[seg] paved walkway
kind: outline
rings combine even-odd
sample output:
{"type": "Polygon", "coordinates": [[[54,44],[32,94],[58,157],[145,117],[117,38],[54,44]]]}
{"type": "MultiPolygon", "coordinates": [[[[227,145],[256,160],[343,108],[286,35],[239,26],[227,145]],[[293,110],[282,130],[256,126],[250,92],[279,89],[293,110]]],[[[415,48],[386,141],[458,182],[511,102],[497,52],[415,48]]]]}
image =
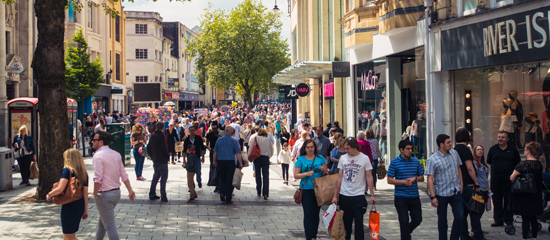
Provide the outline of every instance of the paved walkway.
{"type": "MultiPolygon", "coordinates": [[[[195,203],[187,204],[188,196],[185,171],[179,164],[170,166],[167,188],[169,203],[148,200],[148,191],[153,173],[152,162],[146,160],[143,175],[148,179],[144,182],[135,180],[133,165],[126,167],[137,196],[136,201],[129,201],[126,189],[122,189],[122,198],[116,209],[116,219],[120,238],[136,240],[143,239],[216,239],[304,239],[302,207],[293,203],[292,197],[296,187],[283,185],[280,175],[280,166],[272,165],[270,172],[270,196],[268,201],[256,197],[255,184],[251,167],[244,169],[244,177],[241,191],[235,190],[234,205],[222,205],[217,194],[212,193],[213,187],[206,186],[208,175],[208,164],[203,164],[203,188],[197,190],[199,197],[195,203]]],[[[21,181],[19,173],[13,173],[14,189],[0,194],[0,239],[62,239],[59,213],[61,208],[52,204],[20,204],[11,202],[26,195],[35,193],[37,180],[31,181],[33,187],[16,185],[21,181]]],[[[378,200],[377,209],[381,214],[382,225],[379,239],[399,239],[399,226],[393,203],[393,186],[387,185],[384,180],[379,182],[377,194],[378,200]]],[[[423,223],[413,232],[413,239],[437,239],[437,217],[435,209],[429,203],[429,198],[422,193],[423,211],[423,223]]],[[[98,214],[92,197],[89,204],[89,219],[81,222],[77,238],[82,239],[95,239],[98,214]]],[[[515,224],[517,231],[516,235],[507,235],[502,228],[490,228],[492,212],[483,216],[482,223],[488,239],[521,239],[521,224],[515,224]]],[[[330,239],[320,222],[318,239],[330,239]]],[[[538,239],[550,239],[546,223],[538,239]]],[[[89,172],[93,177],[91,158],[85,158],[89,172]]],[[[368,225],[368,212],[364,220],[368,225]]],[[[449,220],[452,215],[449,209],[449,220]]],[[[271,162],[276,162],[274,157],[271,162]]]]}

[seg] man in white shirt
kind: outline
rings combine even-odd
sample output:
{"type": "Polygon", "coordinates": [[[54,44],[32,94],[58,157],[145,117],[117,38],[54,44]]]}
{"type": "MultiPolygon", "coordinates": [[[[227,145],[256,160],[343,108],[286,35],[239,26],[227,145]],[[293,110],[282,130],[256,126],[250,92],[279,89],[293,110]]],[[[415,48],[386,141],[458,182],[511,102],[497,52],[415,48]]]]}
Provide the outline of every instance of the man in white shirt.
{"type": "Polygon", "coordinates": [[[366,181],[371,193],[371,201],[373,205],[377,203],[374,194],[372,168],[369,157],[360,152],[360,146],[355,138],[346,138],[344,145],[347,155],[342,155],[338,163],[339,174],[336,183],[336,188],[332,203],[339,204],[340,209],[344,211],[343,220],[346,234],[345,239],[351,239],[352,225],[355,221],[355,239],[365,239],[364,234],[364,227],[363,220],[368,204],[365,197],[365,183],[366,181]]]}
{"type": "Polygon", "coordinates": [[[112,114],[107,114],[106,118],[105,119],[106,124],[111,124],[113,119],[111,115],[112,114]]]}
{"type": "Polygon", "coordinates": [[[239,142],[239,144],[241,148],[242,151],[243,147],[240,140],[240,134],[242,131],[242,129],[240,125],[236,123],[237,119],[236,117],[233,117],[231,120],[232,123],[230,125],[235,131],[235,135],[232,137],[239,142]]]}

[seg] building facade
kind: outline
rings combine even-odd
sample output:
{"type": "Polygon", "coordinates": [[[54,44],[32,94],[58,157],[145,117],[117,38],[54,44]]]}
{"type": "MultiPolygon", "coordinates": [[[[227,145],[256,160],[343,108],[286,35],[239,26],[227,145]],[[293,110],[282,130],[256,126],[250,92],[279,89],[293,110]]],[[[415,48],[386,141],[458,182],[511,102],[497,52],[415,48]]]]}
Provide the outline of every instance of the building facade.
{"type": "Polygon", "coordinates": [[[115,111],[127,113],[129,110],[126,82],[126,15],[120,1],[109,1],[109,7],[117,11],[118,14],[110,18],[109,41],[109,58],[108,67],[110,74],[109,74],[113,91],[112,92],[112,111],[115,111]]]}
{"type": "Polygon", "coordinates": [[[131,102],[132,112],[138,108],[148,106],[152,107],[159,106],[162,102],[161,93],[159,89],[159,96],[149,96],[149,93],[135,89],[134,84],[153,83],[159,83],[162,87],[162,83],[166,77],[166,70],[163,65],[163,20],[159,13],[155,12],[133,11],[126,11],[126,88],[136,90],[131,102]],[[148,100],[140,101],[144,99],[148,100]]]}

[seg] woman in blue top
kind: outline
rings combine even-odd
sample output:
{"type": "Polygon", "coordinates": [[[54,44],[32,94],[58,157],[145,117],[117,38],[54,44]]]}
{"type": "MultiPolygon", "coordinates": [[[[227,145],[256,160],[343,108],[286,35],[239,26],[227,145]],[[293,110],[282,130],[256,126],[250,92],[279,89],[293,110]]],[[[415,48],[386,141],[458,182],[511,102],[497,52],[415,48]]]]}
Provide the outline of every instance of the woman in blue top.
{"type": "Polygon", "coordinates": [[[51,201],[52,197],[62,193],[69,182],[71,177],[76,177],[83,185],[81,198],[73,202],[61,206],[61,220],[63,235],[64,233],[63,239],[70,240],[76,239],[75,233],[78,231],[81,218],[85,220],[88,218],[87,208],[88,202],[88,177],[86,167],[81,154],[77,149],[71,148],[63,152],[64,162],[64,168],[58,186],[48,193],[46,197],[48,201],[51,201]]]}
{"type": "Polygon", "coordinates": [[[338,166],[339,160],[341,156],[347,154],[344,148],[344,144],[345,140],[341,133],[336,133],[334,136],[335,141],[334,145],[336,145],[336,147],[332,149],[330,158],[332,162],[331,172],[337,174],[339,171],[338,166]]]}
{"type": "Polygon", "coordinates": [[[318,155],[318,148],[316,143],[313,140],[309,139],[305,141],[300,150],[300,156],[295,165],[296,166],[294,176],[297,179],[302,179],[300,183],[300,188],[303,189],[302,196],[302,204],[304,215],[304,227],[307,240],[317,239],[316,238],[319,222],[319,218],[320,206],[318,206],[314,190],[314,185],[312,182],[313,179],[321,177],[328,172],[325,158],[318,155]]]}

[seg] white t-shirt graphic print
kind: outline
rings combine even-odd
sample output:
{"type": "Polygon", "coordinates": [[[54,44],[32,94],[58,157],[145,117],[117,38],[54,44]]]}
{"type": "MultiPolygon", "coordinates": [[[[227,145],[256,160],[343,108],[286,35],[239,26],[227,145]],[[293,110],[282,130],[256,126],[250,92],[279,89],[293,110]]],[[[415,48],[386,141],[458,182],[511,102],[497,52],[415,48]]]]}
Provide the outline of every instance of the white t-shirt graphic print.
{"type": "Polygon", "coordinates": [[[362,153],[358,154],[360,155],[355,156],[351,156],[348,154],[342,155],[339,162],[338,167],[343,173],[343,177],[341,186],[340,190],[340,194],[346,196],[360,196],[365,194],[366,184],[366,170],[372,170],[372,165],[371,165],[369,157],[362,153]]]}

